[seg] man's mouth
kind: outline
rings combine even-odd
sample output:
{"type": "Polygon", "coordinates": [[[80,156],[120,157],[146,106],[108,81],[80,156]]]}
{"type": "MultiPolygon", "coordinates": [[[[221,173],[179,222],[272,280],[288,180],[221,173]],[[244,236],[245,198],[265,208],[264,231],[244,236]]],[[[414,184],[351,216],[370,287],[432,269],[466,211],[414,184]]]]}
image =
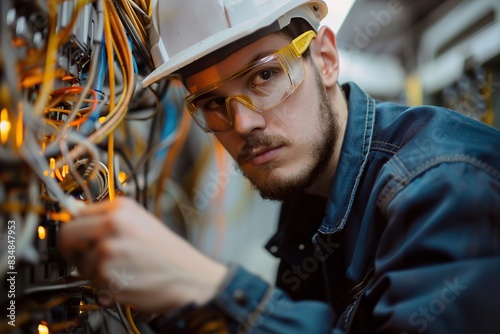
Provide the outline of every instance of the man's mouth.
{"type": "Polygon", "coordinates": [[[268,162],[276,157],[283,148],[283,145],[274,145],[276,146],[271,146],[259,147],[254,149],[248,153],[243,155],[243,160],[248,163],[255,165],[259,165],[268,162]]]}
{"type": "Polygon", "coordinates": [[[278,135],[271,136],[247,137],[245,143],[241,148],[237,158],[237,162],[241,166],[245,164],[260,165],[264,164],[274,159],[288,146],[292,145],[292,141],[284,136],[278,135]]]}

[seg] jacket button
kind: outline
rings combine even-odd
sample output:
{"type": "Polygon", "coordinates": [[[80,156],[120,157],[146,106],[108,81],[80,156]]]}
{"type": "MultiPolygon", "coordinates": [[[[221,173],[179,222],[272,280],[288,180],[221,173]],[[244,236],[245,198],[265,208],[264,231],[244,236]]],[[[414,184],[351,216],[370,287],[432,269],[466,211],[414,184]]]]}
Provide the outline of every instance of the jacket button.
{"type": "Polygon", "coordinates": [[[248,299],[246,294],[243,290],[239,289],[238,289],[234,291],[232,295],[233,300],[239,305],[241,306],[245,306],[247,303],[248,299]]]}
{"type": "Polygon", "coordinates": [[[274,245],[270,247],[269,250],[272,254],[273,252],[273,254],[277,252],[279,248],[277,247],[279,246],[274,245]]]}

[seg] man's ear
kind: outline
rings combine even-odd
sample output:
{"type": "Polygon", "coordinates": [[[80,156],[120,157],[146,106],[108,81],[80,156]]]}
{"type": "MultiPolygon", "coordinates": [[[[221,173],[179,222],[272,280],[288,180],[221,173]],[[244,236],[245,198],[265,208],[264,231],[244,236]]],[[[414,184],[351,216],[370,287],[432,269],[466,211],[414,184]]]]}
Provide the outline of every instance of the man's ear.
{"type": "Polygon", "coordinates": [[[333,31],[329,27],[323,26],[319,30],[315,39],[311,43],[311,56],[317,67],[326,87],[329,88],[337,84],[339,73],[339,56],[336,44],[336,37],[333,31]]]}

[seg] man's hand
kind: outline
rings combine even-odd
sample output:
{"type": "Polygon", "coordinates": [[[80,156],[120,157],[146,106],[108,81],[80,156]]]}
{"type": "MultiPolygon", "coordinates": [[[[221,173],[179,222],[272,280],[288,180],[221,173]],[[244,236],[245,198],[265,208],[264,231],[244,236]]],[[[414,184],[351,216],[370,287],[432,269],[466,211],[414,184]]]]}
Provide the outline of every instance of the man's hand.
{"type": "Polygon", "coordinates": [[[92,280],[93,284],[101,289],[101,294],[106,294],[122,304],[131,304],[146,312],[165,312],[192,302],[202,304],[214,297],[218,287],[226,273],[227,268],[201,254],[188,243],[167,228],[163,224],[132,200],[124,197],[119,197],[113,202],[104,202],[90,205],[80,210],[74,219],[61,227],[59,248],[64,256],[76,264],[81,275],[92,280]]]}

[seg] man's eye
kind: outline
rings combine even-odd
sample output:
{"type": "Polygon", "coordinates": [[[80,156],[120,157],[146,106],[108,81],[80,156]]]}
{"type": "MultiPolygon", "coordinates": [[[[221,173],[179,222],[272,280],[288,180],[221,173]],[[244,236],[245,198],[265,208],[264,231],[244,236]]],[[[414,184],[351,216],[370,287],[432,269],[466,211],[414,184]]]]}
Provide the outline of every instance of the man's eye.
{"type": "Polygon", "coordinates": [[[252,86],[258,86],[264,84],[275,76],[275,72],[272,70],[264,70],[256,74],[252,81],[252,86]]]}
{"type": "Polygon", "coordinates": [[[225,105],[225,98],[219,97],[221,98],[215,98],[207,102],[204,106],[204,110],[209,111],[216,111],[225,105]]]}

